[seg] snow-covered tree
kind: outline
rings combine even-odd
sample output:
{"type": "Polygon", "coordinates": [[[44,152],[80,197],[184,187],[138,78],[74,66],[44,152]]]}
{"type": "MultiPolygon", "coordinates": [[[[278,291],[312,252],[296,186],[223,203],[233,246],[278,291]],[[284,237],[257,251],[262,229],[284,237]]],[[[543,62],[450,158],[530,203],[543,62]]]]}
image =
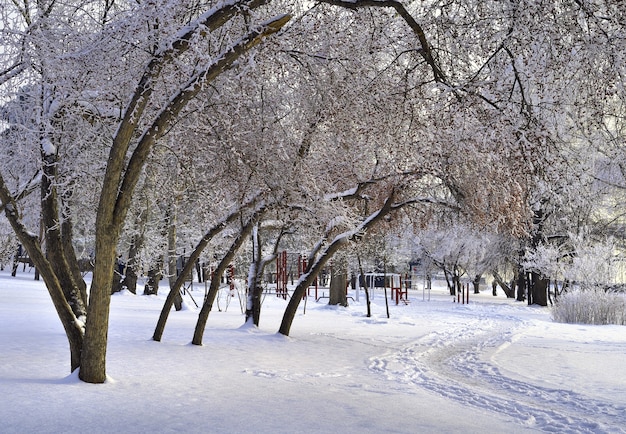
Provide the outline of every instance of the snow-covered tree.
{"type": "Polygon", "coordinates": [[[23,140],[39,149],[42,175],[40,184],[42,220],[46,235],[46,255],[42,250],[38,239],[25,225],[18,210],[16,188],[0,177],[0,197],[7,218],[44,279],[69,338],[72,370],[80,367],[80,378],[88,382],[103,382],[106,377],[105,363],[110,295],[118,241],[132,201],[133,194],[149,155],[155,144],[172,128],[186,105],[220,74],[233,67],[236,60],[288,22],[289,15],[265,16],[249,27],[247,10],[258,8],[263,1],[237,2],[199,9],[194,2],[129,3],[121,2],[114,7],[107,3],[84,1],[73,4],[14,2],[13,9],[2,13],[22,18],[11,31],[4,30],[2,44],[11,47],[2,52],[8,68],[1,72],[3,89],[10,93],[21,80],[28,84],[33,101],[30,121],[33,126],[23,140]],[[73,177],[83,172],[76,165],[81,159],[71,157],[86,151],[101,168],[95,210],[95,267],[88,301],[77,280],[75,256],[66,243],[73,236],[64,223],[70,219],[64,212],[67,186],[79,184],[73,177]]]}
{"type": "MultiPolygon", "coordinates": [[[[256,0],[200,3],[184,1],[142,2],[79,0],[64,3],[16,1],[3,10],[1,98],[26,116],[7,118],[2,143],[14,142],[13,153],[37,157],[27,161],[16,157],[0,167],[0,200],[13,229],[42,274],[69,337],[73,370],[79,366],[82,380],[104,382],[108,312],[114,263],[119,249],[127,251],[139,234],[168,234],[168,255],[175,256],[188,246],[195,261],[209,245],[217,256],[217,273],[223,271],[263,221],[280,221],[309,242],[309,266],[287,308],[280,333],[288,334],[302,293],[335,252],[402,212],[418,227],[425,227],[445,209],[457,218],[499,234],[544,238],[531,230],[532,205],[545,203],[542,181],[551,186],[558,175],[565,145],[593,142],[615,135],[622,94],[623,42],[622,6],[600,1],[535,2],[454,0],[446,3],[363,0],[307,2],[256,0]],[[93,247],[96,261],[90,294],[81,288],[73,239],[77,236],[93,247]],[[33,180],[42,193],[37,205],[26,207],[24,200],[33,180]],[[32,228],[39,225],[40,210],[45,231],[47,259],[32,228]],[[162,179],[146,167],[162,167],[162,179]],[[28,101],[18,102],[21,91],[28,101]]],[[[218,287],[212,283],[192,340],[199,345],[218,287]]],[[[159,338],[172,302],[169,296],[154,336],[159,338]]],[[[182,279],[171,282],[173,298],[182,279]]],[[[143,245],[165,246],[150,239],[143,245]]]]}

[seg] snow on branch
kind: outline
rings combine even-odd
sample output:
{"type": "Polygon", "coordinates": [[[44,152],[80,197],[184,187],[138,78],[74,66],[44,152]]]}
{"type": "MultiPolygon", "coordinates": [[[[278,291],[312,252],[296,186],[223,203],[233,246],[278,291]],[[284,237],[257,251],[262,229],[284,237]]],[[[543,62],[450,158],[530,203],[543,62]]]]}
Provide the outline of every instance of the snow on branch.
{"type": "MultiPolygon", "coordinates": [[[[38,189],[42,180],[43,172],[39,169],[32,177],[31,179],[19,187],[16,193],[10,194],[8,195],[18,202],[23,199],[38,189]]],[[[5,208],[5,204],[0,202],[0,212],[3,212],[5,208]]],[[[4,181],[1,182],[4,183],[4,181]]]]}
{"type": "Polygon", "coordinates": [[[324,200],[327,201],[347,200],[354,199],[365,199],[368,197],[361,194],[364,189],[368,186],[377,182],[374,180],[367,180],[369,181],[360,182],[355,186],[349,189],[345,190],[341,192],[331,193],[324,195],[324,200]]]}
{"type": "Polygon", "coordinates": [[[269,0],[252,0],[242,1],[228,0],[219,3],[215,6],[201,15],[190,24],[182,28],[174,38],[171,44],[162,51],[158,56],[167,57],[172,55],[176,52],[180,53],[187,49],[192,38],[197,34],[204,36],[222,26],[238,13],[255,9],[267,3],[269,0]]]}
{"type": "Polygon", "coordinates": [[[120,147],[118,151],[125,154],[135,129],[152,94],[153,83],[160,75],[165,66],[190,48],[190,43],[194,36],[198,35],[202,36],[220,27],[242,10],[250,10],[265,4],[268,0],[253,0],[251,1],[229,1],[223,2],[206,12],[190,24],[181,29],[177,35],[161,50],[155,54],[147,65],[124,112],[124,116],[115,135],[114,148],[120,147]]]}
{"type": "Polygon", "coordinates": [[[26,64],[23,62],[19,62],[0,72],[0,86],[1,86],[13,78],[17,76],[23,72],[26,68],[26,64]]]}
{"type": "Polygon", "coordinates": [[[393,8],[396,12],[408,25],[419,40],[421,48],[419,52],[422,57],[430,67],[432,69],[435,81],[445,83],[447,82],[445,75],[435,61],[432,52],[431,47],[421,26],[407,10],[401,2],[396,0],[319,0],[323,3],[354,10],[362,8],[380,7],[389,8],[393,8]]]}
{"type": "MultiPolygon", "coordinates": [[[[263,38],[279,31],[291,19],[291,15],[285,14],[273,18],[261,24],[224,51],[210,64],[202,71],[198,72],[171,97],[169,102],[160,112],[150,126],[143,133],[128,163],[120,190],[122,192],[133,191],[138,180],[144,163],[154,143],[166,133],[168,128],[187,104],[203,89],[205,85],[215,79],[222,73],[230,69],[238,58],[260,43],[263,38]]],[[[116,209],[126,209],[133,195],[125,194],[120,194],[116,202],[116,209]]],[[[124,213],[116,212],[115,215],[120,223],[124,217],[124,213]]]]}

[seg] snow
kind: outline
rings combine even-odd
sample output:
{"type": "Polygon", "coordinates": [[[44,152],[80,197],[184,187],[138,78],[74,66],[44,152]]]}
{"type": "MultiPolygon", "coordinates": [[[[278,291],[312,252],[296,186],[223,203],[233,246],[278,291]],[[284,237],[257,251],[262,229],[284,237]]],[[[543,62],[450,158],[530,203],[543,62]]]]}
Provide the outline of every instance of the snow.
{"type": "MultiPolygon", "coordinates": [[[[622,326],[595,326],[552,323],[549,308],[532,307],[489,293],[470,295],[470,304],[455,304],[440,285],[433,289],[429,302],[420,289],[409,291],[409,305],[390,303],[390,319],[386,317],[382,290],[373,301],[371,318],[365,317],[364,297],[347,308],[334,308],[311,297],[301,304],[288,338],[276,333],[287,301],[268,293],[264,300],[259,329],[244,325],[238,297],[231,298],[226,310],[225,292],[209,317],[203,346],[190,345],[198,311],[190,301],[185,310],[171,314],[161,343],[150,340],[166,293],[154,297],[119,293],[112,297],[107,369],[109,380],[103,385],[85,384],[69,373],[69,353],[66,339],[44,285],[22,269],[14,279],[7,270],[0,272],[0,411],[3,433],[55,433],[76,430],[101,433],[178,432],[339,433],[473,433],[557,432],[562,433],[625,433],[626,427],[626,329],[622,326]]],[[[194,283],[194,299],[202,299],[204,284],[194,283]]]]}
{"type": "Polygon", "coordinates": [[[329,201],[340,199],[344,197],[351,196],[355,195],[356,194],[358,190],[358,186],[355,186],[342,192],[336,193],[327,194],[324,196],[324,200],[329,201]]]}
{"type": "Polygon", "coordinates": [[[52,143],[49,138],[43,138],[41,144],[43,154],[48,156],[53,155],[56,153],[56,148],[52,143]]]}

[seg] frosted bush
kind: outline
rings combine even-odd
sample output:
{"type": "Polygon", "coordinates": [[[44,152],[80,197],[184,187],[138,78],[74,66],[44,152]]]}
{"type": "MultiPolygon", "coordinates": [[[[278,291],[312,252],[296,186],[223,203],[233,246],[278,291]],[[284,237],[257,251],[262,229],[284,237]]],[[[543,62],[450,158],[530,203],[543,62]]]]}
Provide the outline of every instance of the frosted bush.
{"type": "Polygon", "coordinates": [[[601,289],[583,291],[577,290],[563,294],[558,300],[552,310],[552,316],[555,322],[601,325],[611,324],[622,325],[626,325],[626,294],[613,292],[607,292],[601,289]]]}

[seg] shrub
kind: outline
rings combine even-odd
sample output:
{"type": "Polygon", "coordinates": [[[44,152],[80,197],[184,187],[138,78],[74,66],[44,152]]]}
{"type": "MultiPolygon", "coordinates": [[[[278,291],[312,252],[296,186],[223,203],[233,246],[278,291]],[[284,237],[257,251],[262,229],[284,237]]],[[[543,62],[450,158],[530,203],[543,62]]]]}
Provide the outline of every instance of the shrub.
{"type": "Polygon", "coordinates": [[[597,289],[584,291],[578,290],[565,293],[558,299],[552,310],[552,314],[553,320],[557,322],[602,325],[610,324],[621,325],[626,325],[626,295],[614,292],[608,292],[602,289],[597,289]]]}

